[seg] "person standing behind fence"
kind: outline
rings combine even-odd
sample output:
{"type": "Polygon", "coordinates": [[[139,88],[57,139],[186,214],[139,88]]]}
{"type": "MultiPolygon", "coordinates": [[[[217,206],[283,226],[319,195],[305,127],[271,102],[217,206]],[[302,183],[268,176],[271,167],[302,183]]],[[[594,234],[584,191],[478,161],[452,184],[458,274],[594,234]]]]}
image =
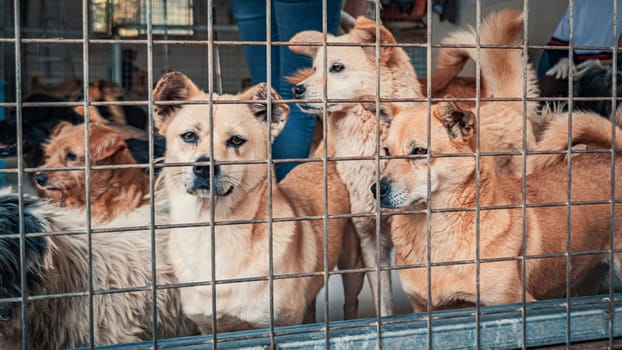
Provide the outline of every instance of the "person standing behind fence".
{"type": "MultiPolygon", "coordinates": [[[[299,32],[306,30],[313,30],[322,31],[322,0],[271,0],[271,40],[285,42],[299,32]]],[[[272,155],[274,159],[299,158],[308,158],[317,116],[304,113],[293,104],[289,104],[291,111],[285,127],[272,144],[272,155]]],[[[230,7],[239,27],[240,37],[242,41],[266,41],[266,2],[255,0],[229,0],[230,7]]],[[[271,46],[271,82],[284,99],[292,99],[292,85],[283,78],[291,75],[300,68],[312,66],[310,58],[295,54],[289,50],[287,46],[271,46]]],[[[254,46],[248,45],[244,47],[247,62],[253,84],[267,81],[266,47],[262,45],[254,46]]],[[[327,33],[336,34],[338,28],[341,10],[341,0],[327,0],[327,33]]],[[[297,163],[275,163],[275,173],[279,182],[297,163]]]]}
{"type": "MultiPolygon", "coordinates": [[[[546,61],[540,63],[546,71],[545,75],[540,78],[541,95],[547,97],[560,97],[568,95],[568,80],[570,68],[575,75],[597,63],[610,65],[612,60],[612,51],[603,49],[573,49],[573,64],[569,62],[568,50],[546,50],[541,59],[546,61]]],[[[614,0],[575,0],[573,15],[573,47],[589,46],[596,47],[613,47],[613,8],[614,0]]],[[[570,34],[570,4],[565,13],[560,20],[548,44],[550,46],[569,46],[570,34]]],[[[616,0],[618,12],[617,21],[617,32],[615,37],[619,38],[622,31],[622,0],[616,0]]]]}

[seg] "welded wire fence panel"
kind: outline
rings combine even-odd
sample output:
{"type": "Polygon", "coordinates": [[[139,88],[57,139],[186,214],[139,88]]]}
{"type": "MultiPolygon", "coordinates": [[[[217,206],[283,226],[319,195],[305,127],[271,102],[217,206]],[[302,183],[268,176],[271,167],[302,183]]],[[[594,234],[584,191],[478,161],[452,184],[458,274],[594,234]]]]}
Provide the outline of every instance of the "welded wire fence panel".
{"type": "Polygon", "coordinates": [[[605,23],[611,38],[593,46],[583,41],[584,0],[558,1],[566,9],[567,38],[552,37],[551,46],[536,41],[533,24],[543,19],[532,0],[511,2],[523,12],[504,17],[490,17],[491,5],[481,1],[453,5],[474,17],[463,20],[474,28],[452,36],[435,13],[444,9],[434,2],[361,1],[376,18],[358,19],[349,33],[330,27],[343,18],[330,0],[308,5],[320,25],[316,30],[282,38],[285,15],[277,1],[260,2],[259,18],[240,16],[227,1],[81,1],[79,5],[58,1],[17,0],[0,5],[0,88],[6,82],[0,155],[9,161],[0,173],[7,176],[15,196],[0,191],[0,209],[7,213],[0,230],[0,346],[28,349],[72,347],[189,349],[200,348],[362,348],[493,349],[589,343],[595,346],[618,347],[621,334],[618,224],[618,131],[618,0],[600,0],[595,7],[612,6],[605,23]],[[528,58],[535,49],[568,60],[564,73],[568,76],[561,95],[539,95],[533,62],[528,58]],[[296,135],[280,145],[283,129],[303,120],[311,125],[305,152],[292,152],[304,137],[296,135]],[[266,37],[249,39],[236,27],[236,21],[255,20],[266,37]],[[396,7],[417,21],[414,26],[383,22],[396,7]],[[311,58],[292,70],[291,51],[311,58]],[[292,162],[301,163],[281,181],[281,168],[292,162]],[[266,85],[257,84],[255,61],[261,64],[266,85]],[[473,76],[456,77],[468,60],[473,76]],[[364,277],[370,283],[360,296],[364,277]]]}

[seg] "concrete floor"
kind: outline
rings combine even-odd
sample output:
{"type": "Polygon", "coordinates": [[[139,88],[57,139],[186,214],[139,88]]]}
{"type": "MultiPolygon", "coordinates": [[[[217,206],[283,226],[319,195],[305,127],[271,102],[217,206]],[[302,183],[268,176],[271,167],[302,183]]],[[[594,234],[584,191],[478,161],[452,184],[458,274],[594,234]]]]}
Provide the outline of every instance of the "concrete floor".
{"type": "MultiPolygon", "coordinates": [[[[344,300],[343,287],[341,276],[332,276],[329,280],[328,286],[329,290],[329,321],[343,320],[343,304],[344,300]]],[[[392,271],[392,289],[394,309],[394,314],[403,314],[412,313],[412,309],[409,301],[402,288],[397,271],[392,271]]],[[[366,278],[363,290],[359,296],[359,309],[358,318],[376,317],[374,306],[377,301],[372,298],[371,289],[366,278]]],[[[319,323],[324,320],[324,292],[324,287],[318,295],[317,302],[317,311],[316,318],[319,323]]]]}

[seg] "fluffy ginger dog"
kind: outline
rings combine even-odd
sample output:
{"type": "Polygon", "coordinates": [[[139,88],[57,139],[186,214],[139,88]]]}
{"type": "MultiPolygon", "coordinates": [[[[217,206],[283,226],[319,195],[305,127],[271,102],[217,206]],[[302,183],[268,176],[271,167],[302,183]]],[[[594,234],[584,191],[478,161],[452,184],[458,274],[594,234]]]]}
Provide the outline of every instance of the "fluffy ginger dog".
{"type": "MultiPolygon", "coordinates": [[[[120,215],[125,214],[139,207],[149,203],[149,176],[138,168],[120,168],[116,169],[91,169],[90,197],[91,201],[91,214],[97,223],[107,222],[120,215]]],[[[57,127],[53,130],[49,140],[44,146],[46,160],[43,167],[50,168],[58,168],[85,165],[85,130],[84,125],[73,125],[67,122],[60,122],[57,127]]],[[[35,174],[34,178],[40,194],[63,206],[79,209],[86,209],[86,194],[85,171],[60,170],[62,171],[39,172],[35,174]]],[[[114,129],[107,126],[92,123],[89,128],[90,140],[90,155],[91,165],[121,165],[136,164],[121,134],[114,129]]]]}

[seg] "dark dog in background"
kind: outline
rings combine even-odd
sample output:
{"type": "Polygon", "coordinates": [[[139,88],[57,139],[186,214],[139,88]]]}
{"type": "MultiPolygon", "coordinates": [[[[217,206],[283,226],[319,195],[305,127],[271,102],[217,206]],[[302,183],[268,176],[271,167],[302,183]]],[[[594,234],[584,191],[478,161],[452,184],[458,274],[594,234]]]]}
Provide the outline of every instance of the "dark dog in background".
{"type": "MultiPolygon", "coordinates": [[[[25,238],[26,282],[29,296],[37,296],[64,293],[81,293],[88,290],[88,265],[89,258],[88,237],[84,234],[29,237],[25,238]]],[[[94,290],[144,287],[152,284],[151,257],[151,234],[147,231],[101,233],[92,236],[92,278],[94,290]]],[[[28,349],[60,349],[87,346],[89,342],[89,297],[81,296],[31,300],[27,304],[27,323],[28,349]]],[[[94,295],[93,300],[94,345],[133,342],[152,338],[152,290],[94,295]]],[[[20,277],[20,244],[18,238],[5,237],[19,233],[18,196],[0,190],[0,294],[0,298],[21,298],[20,277]]],[[[42,233],[84,229],[83,215],[76,211],[58,207],[46,201],[24,195],[24,232],[29,233],[42,233]]],[[[179,337],[195,334],[196,329],[193,323],[183,315],[178,290],[167,288],[157,290],[157,338],[179,337]]],[[[0,349],[17,349],[23,347],[20,308],[20,302],[0,304],[0,349]]],[[[158,284],[174,284],[176,279],[168,261],[165,235],[158,233],[156,240],[158,250],[156,275],[158,284]]],[[[137,225],[132,219],[122,218],[113,225],[137,225]]]]}
{"type": "MultiPolygon", "coordinates": [[[[23,159],[26,167],[38,167],[44,163],[44,153],[42,147],[43,143],[48,139],[52,131],[63,121],[76,125],[84,122],[83,108],[76,108],[68,106],[56,106],[34,107],[24,106],[22,110],[22,141],[23,159]]],[[[106,114],[98,113],[99,109],[91,108],[89,115],[91,122],[103,122],[121,133],[127,144],[128,148],[138,163],[147,163],[149,159],[148,136],[146,132],[141,129],[126,125],[120,125],[107,122],[106,114]]],[[[17,119],[15,110],[7,112],[7,118],[0,122],[0,157],[13,157],[17,155],[17,119]]],[[[43,94],[37,94],[25,98],[23,102],[34,102],[55,103],[66,102],[66,100],[56,97],[43,94]]],[[[165,145],[163,137],[155,136],[154,141],[154,151],[155,157],[163,157],[165,145]]],[[[140,110],[137,106],[132,108],[140,110]]]]}
{"type": "MultiPolygon", "coordinates": [[[[575,109],[597,113],[607,118],[611,117],[614,112],[616,115],[616,124],[622,127],[622,121],[617,112],[618,102],[612,103],[611,99],[612,93],[612,80],[614,72],[612,66],[606,65],[595,64],[583,72],[579,73],[575,78],[573,86],[574,93],[574,97],[598,97],[602,100],[586,101],[582,101],[578,100],[574,102],[575,109]]],[[[618,70],[616,73],[616,84],[615,91],[616,97],[622,97],[622,73],[618,70]]]]}

